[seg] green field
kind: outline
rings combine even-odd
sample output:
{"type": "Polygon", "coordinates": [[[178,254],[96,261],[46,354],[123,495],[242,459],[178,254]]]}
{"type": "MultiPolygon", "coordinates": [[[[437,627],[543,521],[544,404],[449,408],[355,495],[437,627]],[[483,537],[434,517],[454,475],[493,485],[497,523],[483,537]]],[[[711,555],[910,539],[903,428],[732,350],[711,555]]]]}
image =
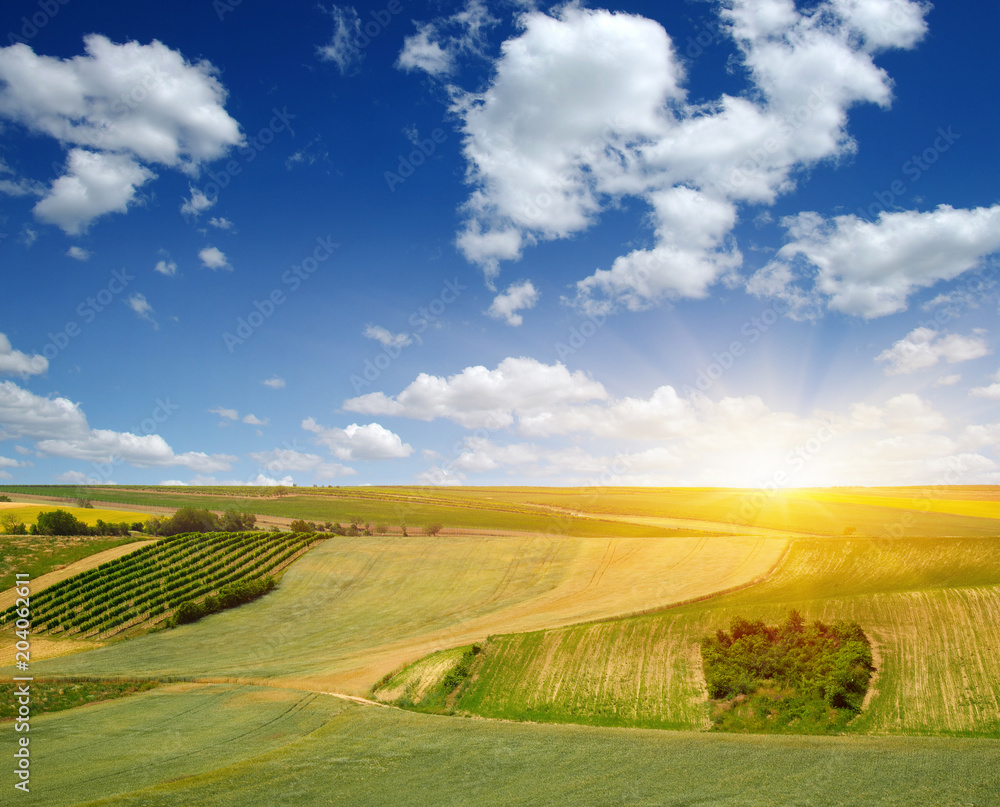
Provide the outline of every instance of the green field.
{"type": "Polygon", "coordinates": [[[808,621],[858,620],[876,645],[879,670],[870,704],[849,730],[860,733],[959,734],[1000,738],[1000,612],[1000,539],[797,539],[778,572],[762,585],[641,618],[492,637],[483,654],[476,678],[455,704],[456,711],[497,718],[665,728],[704,729],[708,723],[698,643],[701,637],[726,627],[735,615],[778,622],[790,606],[799,609],[808,621]]]}
{"type": "Polygon", "coordinates": [[[27,573],[33,580],[60,567],[65,566],[100,552],[136,541],[134,537],[105,538],[101,537],[29,536],[0,536],[0,592],[14,585],[16,572],[27,573]]]}
{"type": "Polygon", "coordinates": [[[421,537],[329,538],[290,567],[276,590],[261,600],[170,631],[35,665],[38,674],[161,678],[176,675],[234,679],[266,679],[362,695],[385,674],[432,651],[467,643],[506,629],[527,629],[609,617],[705,595],[724,585],[744,584],[767,572],[782,555],[787,543],[778,539],[730,538],[597,539],[560,537],[421,537]]]}
{"type": "MultiPolygon", "coordinates": [[[[260,577],[281,568],[313,542],[313,535],[300,534],[244,533],[194,533],[165,538],[129,554],[67,579],[31,596],[32,633],[101,640],[126,633],[133,634],[166,621],[183,602],[200,602],[229,585],[260,577]]],[[[0,627],[13,621],[17,607],[13,605],[0,614],[0,627]]]]}
{"type": "MultiPolygon", "coordinates": [[[[454,529],[443,535],[329,537],[288,567],[277,589],[262,599],[189,625],[30,664],[32,676],[169,682],[144,694],[32,718],[32,794],[24,804],[193,805],[651,805],[990,805],[1000,803],[1000,518],[993,517],[997,489],[792,491],[768,501],[742,527],[727,518],[753,492],[713,490],[330,488],[259,499],[227,498],[214,489],[196,506],[323,507],[366,517],[360,506],[413,508],[454,529]],[[846,734],[829,737],[718,734],[709,729],[698,641],[737,615],[778,623],[792,606],[810,619],[858,621],[872,641],[877,669],[868,701],[846,734]],[[342,697],[368,695],[419,702],[446,676],[474,641],[484,647],[457,698],[434,707],[476,719],[352,703],[342,697]],[[459,523],[500,534],[461,534],[459,523]],[[536,528],[501,534],[518,519],[536,528]]],[[[187,506],[198,498],[190,492],[121,491],[122,496],[176,497],[187,506]]]]}
{"type": "Polygon", "coordinates": [[[1000,785],[995,742],[975,739],[856,737],[753,737],[460,720],[354,705],[312,693],[210,684],[186,689],[165,687],[131,698],[39,718],[32,794],[17,801],[59,807],[63,805],[245,807],[284,805],[341,804],[362,807],[466,807],[470,804],[501,807],[592,807],[596,805],[674,806],[702,804],[744,806],[858,807],[995,804],[1000,785]]]}
{"type": "Polygon", "coordinates": [[[453,530],[536,532],[578,536],[623,536],[700,535],[704,531],[693,528],[665,528],[580,517],[557,517],[547,508],[516,501],[506,502],[485,492],[475,496],[460,495],[436,488],[295,488],[277,496],[274,489],[262,489],[261,495],[250,497],[231,494],[231,488],[190,488],[140,489],[51,486],[0,486],[0,493],[60,497],[70,502],[82,497],[95,501],[142,507],[193,507],[221,511],[231,508],[264,516],[319,522],[346,523],[354,517],[374,523],[384,523],[394,531],[405,524],[411,534],[419,533],[424,526],[436,523],[453,530]]]}

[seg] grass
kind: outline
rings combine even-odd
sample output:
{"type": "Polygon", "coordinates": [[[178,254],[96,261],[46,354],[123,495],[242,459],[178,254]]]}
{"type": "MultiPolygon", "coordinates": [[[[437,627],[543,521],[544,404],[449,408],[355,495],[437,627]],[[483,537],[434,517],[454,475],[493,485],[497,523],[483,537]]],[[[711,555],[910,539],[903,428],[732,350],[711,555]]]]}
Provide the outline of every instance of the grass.
{"type": "Polygon", "coordinates": [[[505,500],[544,505],[606,517],[642,520],[652,518],[692,520],[698,522],[716,522],[815,535],[840,536],[850,527],[860,535],[895,537],[937,535],[979,536],[995,535],[998,530],[997,500],[987,500],[982,489],[966,489],[970,504],[961,505],[949,497],[947,507],[941,505],[938,492],[900,490],[891,496],[887,490],[874,497],[856,493],[838,499],[837,492],[801,490],[766,492],[759,490],[670,488],[539,488],[496,493],[505,500]]]}
{"type": "MultiPolygon", "coordinates": [[[[153,689],[161,684],[156,681],[85,681],[69,679],[49,679],[30,682],[31,712],[32,716],[71,709],[81,706],[128,696],[153,689]]],[[[13,720],[17,715],[17,702],[14,695],[17,685],[13,682],[2,682],[0,686],[0,721],[13,720]]]]}
{"type": "Polygon", "coordinates": [[[315,694],[204,684],[185,691],[166,687],[136,697],[37,719],[38,745],[33,761],[32,797],[47,806],[163,807],[181,804],[215,807],[333,804],[355,807],[462,807],[473,804],[489,807],[575,807],[627,804],[633,807],[702,804],[748,807],[897,807],[996,803],[1000,790],[995,743],[981,740],[934,738],[749,737],[461,720],[350,705],[315,694]]]}
{"type": "Polygon", "coordinates": [[[334,718],[344,707],[341,701],[312,693],[226,685],[168,684],[132,697],[95,704],[82,709],[31,718],[31,794],[24,802],[50,806],[79,804],[194,776],[228,766],[283,748],[311,734],[334,718]]]}
{"type": "Polygon", "coordinates": [[[329,538],[286,571],[279,588],[261,600],[170,631],[35,665],[39,674],[167,677],[173,675],[279,680],[361,695],[386,674],[433,651],[476,642],[503,630],[523,630],[609,617],[708,594],[721,586],[748,582],[771,568],[787,546],[784,540],[718,538],[604,539],[556,537],[392,537],[329,538]]]}
{"type": "Polygon", "coordinates": [[[79,520],[90,526],[95,525],[98,520],[116,524],[126,522],[131,525],[136,522],[144,522],[149,518],[149,514],[145,513],[114,509],[86,508],[79,508],[58,503],[50,504],[31,504],[17,503],[12,507],[8,506],[0,509],[0,516],[13,516],[29,527],[36,522],[39,512],[49,512],[59,509],[69,512],[79,520]]]}
{"type": "Polygon", "coordinates": [[[778,572],[770,580],[751,588],[644,617],[491,638],[472,684],[454,706],[460,711],[497,718],[660,728],[704,728],[708,724],[698,643],[701,637],[727,626],[734,615],[778,621],[794,606],[809,620],[857,620],[875,643],[878,673],[869,707],[850,727],[853,732],[924,734],[945,733],[1000,737],[1000,608],[1000,538],[988,539],[798,539],[778,572]]]}
{"type": "Polygon", "coordinates": [[[285,508],[290,517],[344,522],[349,514],[399,524],[376,512],[404,514],[413,535],[421,525],[414,512],[447,525],[499,530],[514,523],[532,527],[543,535],[330,538],[291,565],[277,590],[261,600],[189,625],[78,654],[31,663],[32,675],[180,680],[134,696],[32,718],[32,793],[44,805],[366,805],[748,805],[947,805],[1000,803],[1000,653],[1000,521],[979,505],[997,501],[997,489],[857,490],[791,492],[757,501],[755,492],[702,490],[485,488],[325,488],[260,499],[119,489],[106,494],[205,507],[285,508]],[[778,622],[791,606],[810,619],[859,621],[873,641],[877,671],[869,704],[842,737],[719,736],[709,732],[697,642],[738,615],[778,622]],[[363,694],[381,680],[380,695],[420,699],[461,660],[466,647],[491,635],[457,701],[441,706],[523,722],[464,719],[352,704],[308,689],[363,694]],[[742,528],[727,521],[749,501],[747,535],[705,536],[714,522],[730,533],[742,528]],[[767,538],[765,529],[786,530],[815,537],[767,538]],[[841,537],[847,526],[878,537],[841,537]],[[599,515],[600,519],[566,515],[564,510],[599,515]]]}
{"type": "MultiPolygon", "coordinates": [[[[279,568],[313,543],[309,535],[257,533],[206,533],[182,535],[164,539],[58,583],[31,597],[32,634],[102,640],[125,632],[134,635],[168,619],[175,609],[185,601],[198,602],[228,585],[260,576],[279,568]]],[[[17,605],[12,605],[0,617],[0,625],[12,622],[17,605]]]]}
{"type": "Polygon", "coordinates": [[[45,574],[94,554],[136,541],[135,537],[119,537],[115,538],[89,537],[30,536],[0,536],[0,592],[14,585],[16,572],[28,573],[33,581],[45,574]]]}
{"type": "Polygon", "coordinates": [[[689,528],[666,529],[660,526],[625,524],[582,517],[556,517],[550,510],[524,502],[505,502],[484,493],[471,496],[454,494],[437,488],[286,488],[287,495],[233,496],[230,488],[165,488],[145,489],[51,486],[1,486],[0,490],[22,495],[45,495],[73,499],[84,497],[96,502],[107,502],[146,507],[196,507],[219,511],[231,508],[260,515],[318,522],[344,523],[356,516],[373,523],[385,523],[395,529],[406,523],[411,534],[417,534],[423,526],[438,522],[450,530],[471,529],[497,531],[534,532],[579,536],[622,536],[703,535],[705,531],[689,528]]]}

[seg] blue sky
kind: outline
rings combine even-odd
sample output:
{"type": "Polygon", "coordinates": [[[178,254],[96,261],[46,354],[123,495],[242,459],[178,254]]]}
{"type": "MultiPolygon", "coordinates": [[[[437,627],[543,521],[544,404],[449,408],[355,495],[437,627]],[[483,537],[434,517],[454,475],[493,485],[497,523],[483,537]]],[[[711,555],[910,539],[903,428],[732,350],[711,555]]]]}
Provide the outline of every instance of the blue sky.
{"type": "Polygon", "coordinates": [[[10,483],[458,484],[795,485],[1000,483],[1000,204],[997,6],[981,1],[932,5],[904,0],[757,1],[535,5],[528,2],[281,4],[224,0],[153,5],[39,0],[5,4],[0,41],[0,479],[10,483]]]}

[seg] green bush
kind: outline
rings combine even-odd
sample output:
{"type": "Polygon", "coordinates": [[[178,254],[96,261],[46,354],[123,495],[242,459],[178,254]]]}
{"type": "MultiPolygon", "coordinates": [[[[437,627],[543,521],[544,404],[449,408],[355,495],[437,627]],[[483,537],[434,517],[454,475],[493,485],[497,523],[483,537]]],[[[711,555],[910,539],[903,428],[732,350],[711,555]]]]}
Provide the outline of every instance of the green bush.
{"type": "Polygon", "coordinates": [[[715,635],[702,639],[702,654],[709,696],[716,701],[713,716],[716,728],[733,731],[837,731],[860,711],[874,666],[870,644],[860,625],[853,622],[838,622],[828,625],[818,621],[808,627],[794,609],[781,626],[767,626],[760,619],[752,622],[737,616],[732,620],[730,631],[718,630],[715,635]]]}

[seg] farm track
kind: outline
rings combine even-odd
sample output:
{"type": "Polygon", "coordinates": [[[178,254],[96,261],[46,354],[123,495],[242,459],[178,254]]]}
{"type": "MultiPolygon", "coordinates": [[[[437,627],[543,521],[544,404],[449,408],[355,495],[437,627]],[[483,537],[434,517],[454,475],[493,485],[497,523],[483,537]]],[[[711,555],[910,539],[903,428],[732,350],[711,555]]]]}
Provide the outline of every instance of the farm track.
{"type": "MultiPolygon", "coordinates": [[[[80,573],[87,571],[107,562],[131,553],[155,542],[155,538],[126,544],[94,554],[31,580],[31,594],[36,594],[53,585],[80,573]]],[[[5,610],[15,603],[16,597],[15,588],[0,592],[0,611],[5,610]]]]}

